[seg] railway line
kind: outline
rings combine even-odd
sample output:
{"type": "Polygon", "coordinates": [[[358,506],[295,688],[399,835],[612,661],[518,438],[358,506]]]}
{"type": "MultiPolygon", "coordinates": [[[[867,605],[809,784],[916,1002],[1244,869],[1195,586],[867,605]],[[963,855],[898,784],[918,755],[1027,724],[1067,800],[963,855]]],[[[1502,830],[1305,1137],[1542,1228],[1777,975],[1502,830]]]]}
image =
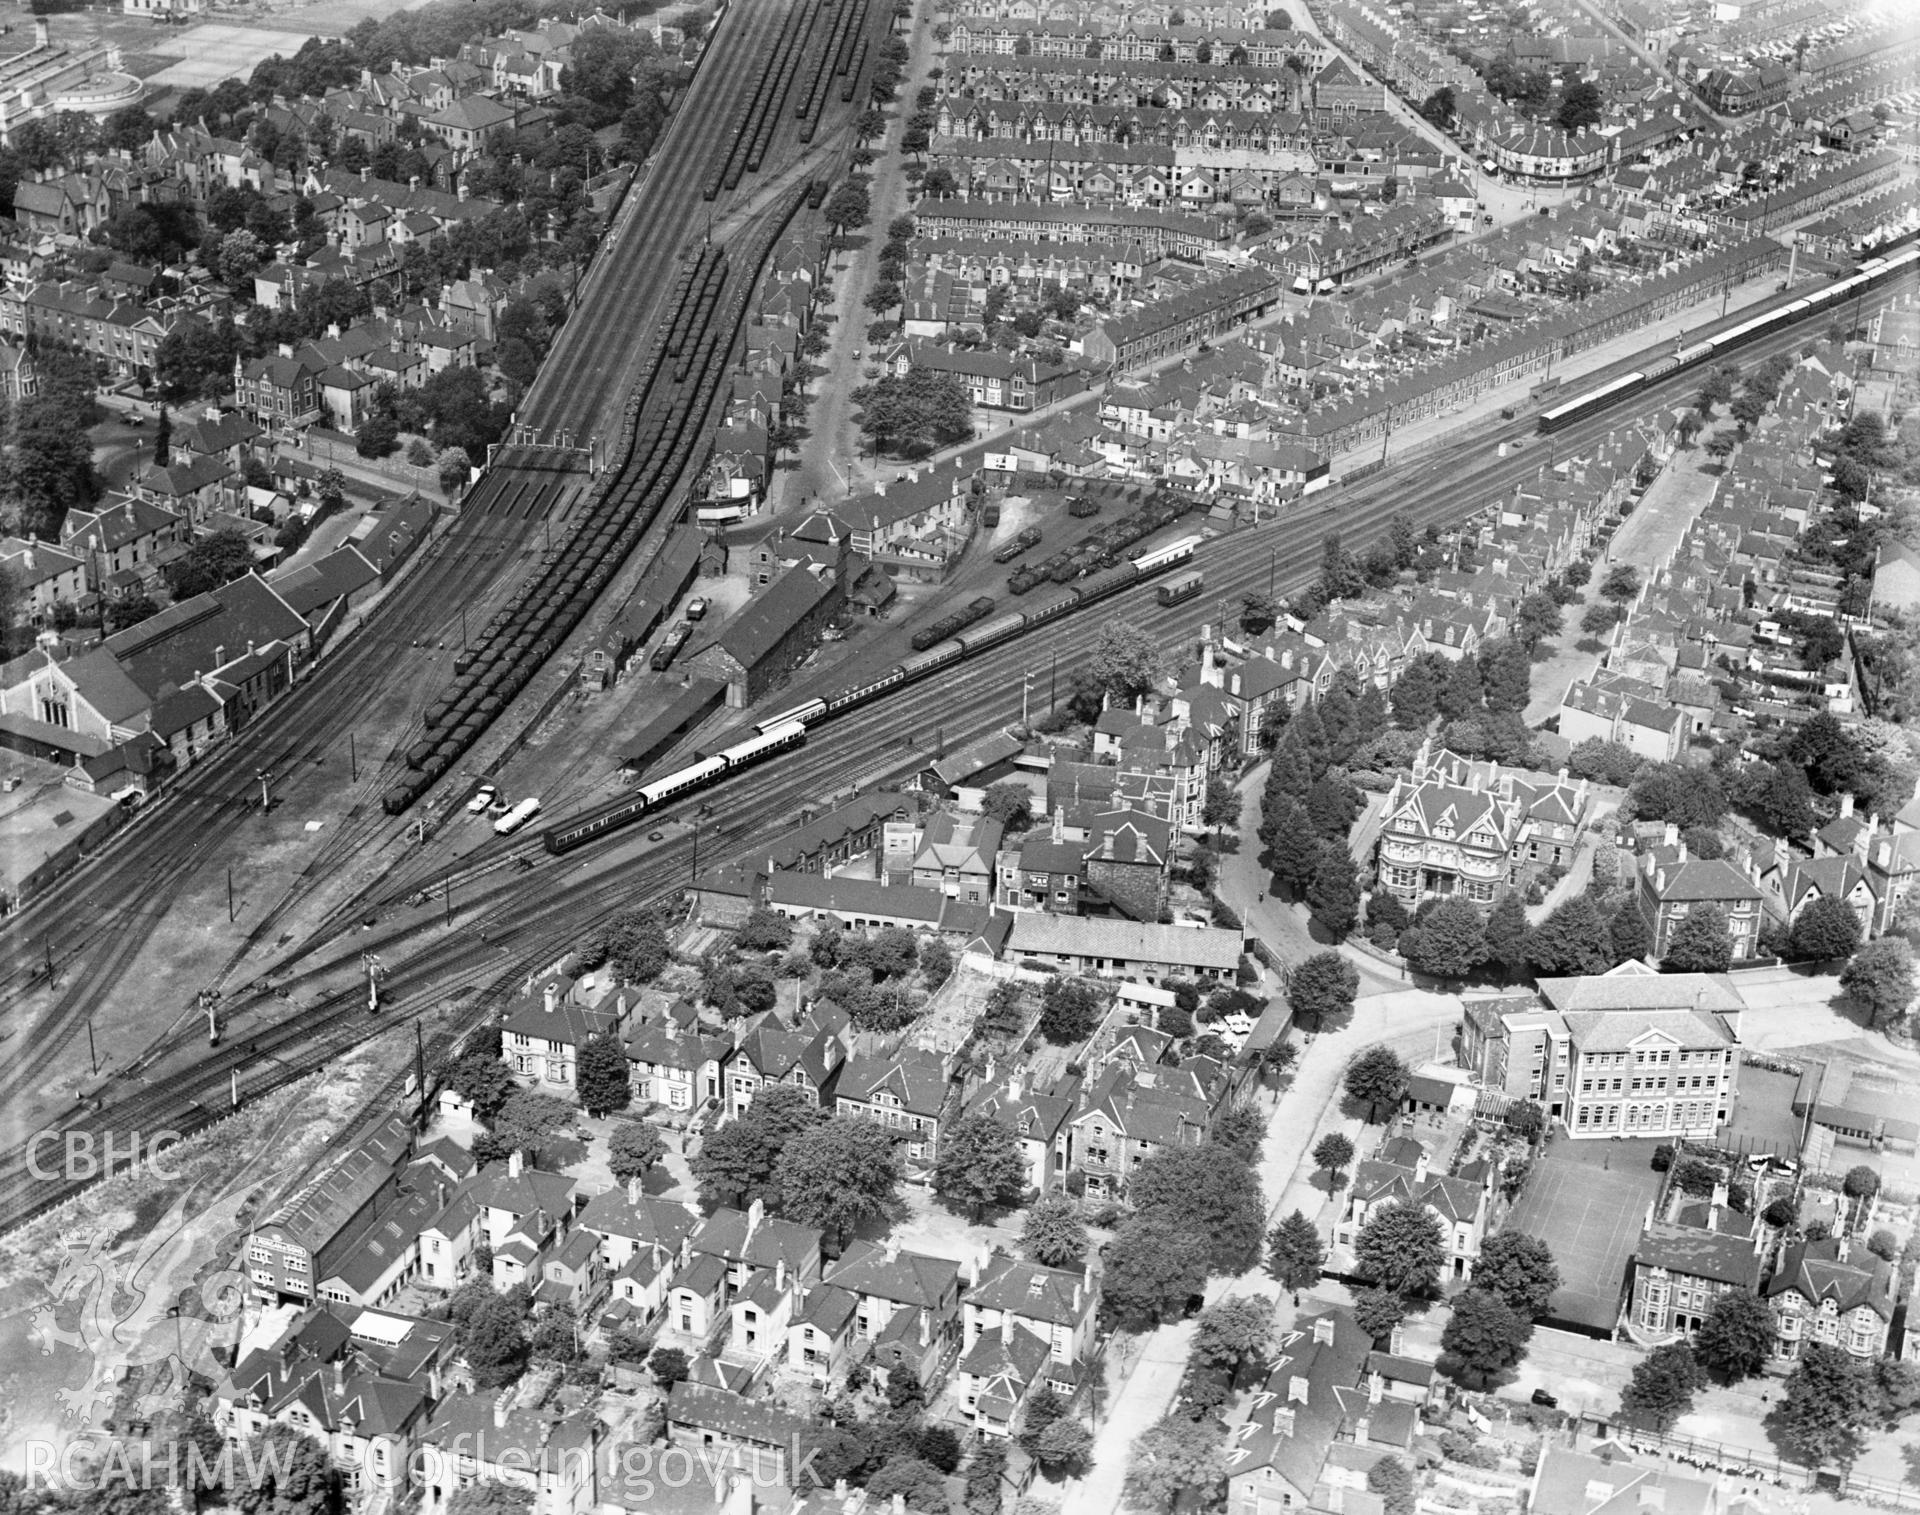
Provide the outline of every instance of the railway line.
{"type": "MultiPolygon", "coordinates": [[[[410,908],[392,897],[378,907],[382,923],[324,961],[325,943],[313,946],[311,962],[275,992],[314,995],[296,1013],[168,1072],[163,1082],[126,1090],[73,1114],[72,1123],[98,1132],[164,1124],[186,1131],[219,1117],[236,1082],[242,1101],[319,1067],[399,1017],[462,994],[495,993],[531,964],[549,960],[601,917],[684,887],[695,846],[710,865],[752,858],[799,805],[884,770],[914,766],[941,745],[941,736],[985,730],[1016,715],[1023,675],[1041,665],[1032,646],[1007,641],[958,666],[945,681],[908,685],[888,698],[853,709],[774,762],[744,771],[707,792],[701,842],[686,834],[652,844],[629,832],[565,858],[549,856],[540,837],[505,839],[461,865],[463,923],[449,933],[439,923],[439,895],[410,908]],[[397,955],[412,948],[384,988],[395,1010],[369,1017],[363,986],[315,988],[338,979],[362,949],[397,955]]],[[[1455,522],[1543,465],[1530,451],[1496,459],[1482,438],[1449,454],[1392,469],[1321,507],[1207,543],[1196,558],[1208,574],[1208,594],[1170,610],[1159,609],[1148,582],[1117,594],[1103,615],[1056,621],[1045,650],[1069,668],[1089,651],[1107,614],[1153,624],[1170,639],[1189,637],[1248,589],[1297,589],[1317,570],[1319,540],[1336,526],[1354,546],[1364,545],[1402,507],[1420,524],[1455,522]],[[1410,503],[1402,493],[1414,477],[1444,476],[1447,484],[1410,503]]],[[[73,1186],[30,1181],[17,1160],[0,1171],[0,1227],[12,1226],[66,1198],[73,1186]]],[[[1572,422],[1558,435],[1558,447],[1577,451],[1621,422],[1600,412],[1572,422]]],[[[1793,350],[1807,339],[1803,326],[1775,331],[1741,352],[1749,360],[1793,350]]],[[[1648,386],[1639,398],[1650,409],[1689,393],[1696,380],[1680,372],[1648,386]]],[[[847,682],[845,671],[820,676],[792,693],[823,695],[847,682]]],[[[260,1012],[268,1002],[242,1000],[236,1008],[260,1012]]]]}
{"type": "MultiPolygon", "coordinates": [[[[93,1008],[132,965],[177,896],[218,849],[204,843],[249,811],[259,777],[337,760],[340,734],[374,689],[413,687],[465,607],[485,604],[490,587],[519,561],[529,538],[559,501],[549,497],[545,510],[476,508],[457,519],[367,622],[253,725],[200,765],[160,808],[105,854],[32,903],[10,926],[10,953],[16,1017],[45,987],[50,997],[0,1076],[8,1117],[0,1126],[0,1147],[16,1147],[24,1115],[15,1096],[40,1084],[48,1068],[70,1053],[93,1008]],[[63,975],[41,974],[43,963],[66,966],[63,975]]],[[[566,323],[529,401],[534,418],[584,437],[640,351],[633,337],[659,303],[659,269],[669,268],[698,225],[700,165],[726,142],[723,105],[751,86],[745,69],[703,66],[675,115],[644,189],[647,213],[631,215],[627,240],[613,239],[588,279],[595,309],[566,323]]],[[[673,441],[654,461],[650,482],[661,495],[674,482],[664,469],[686,462],[706,411],[697,408],[703,391],[711,401],[729,352],[716,333],[702,331],[695,349],[701,373],[684,375],[691,390],[667,405],[673,441]]],[[[782,27],[783,7],[744,0],[730,8],[712,48],[762,54],[782,27]]],[[[369,809],[380,761],[346,786],[350,815],[369,809]]],[[[567,604],[597,575],[604,586],[613,565],[603,561],[568,595],[567,604]]],[[[765,229],[765,216],[752,218],[743,237],[754,248],[765,229]]],[[[741,302],[758,269],[744,264],[736,284],[741,302]]],[[[349,824],[369,838],[377,830],[363,819],[349,824]]],[[[543,584],[555,565],[547,561],[535,571],[543,584]]],[[[624,538],[629,550],[645,531],[624,538]]]]}

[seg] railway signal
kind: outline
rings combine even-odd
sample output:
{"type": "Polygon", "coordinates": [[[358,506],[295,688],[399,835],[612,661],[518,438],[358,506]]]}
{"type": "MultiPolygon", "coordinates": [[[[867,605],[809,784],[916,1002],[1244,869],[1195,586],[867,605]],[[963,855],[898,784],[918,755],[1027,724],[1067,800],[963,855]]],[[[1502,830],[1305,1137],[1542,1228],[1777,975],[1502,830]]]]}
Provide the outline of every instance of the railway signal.
{"type": "Polygon", "coordinates": [[[377,1013],[379,1006],[379,981],[386,973],[386,968],[372,952],[362,953],[362,960],[368,974],[368,1013],[377,1013]]]}

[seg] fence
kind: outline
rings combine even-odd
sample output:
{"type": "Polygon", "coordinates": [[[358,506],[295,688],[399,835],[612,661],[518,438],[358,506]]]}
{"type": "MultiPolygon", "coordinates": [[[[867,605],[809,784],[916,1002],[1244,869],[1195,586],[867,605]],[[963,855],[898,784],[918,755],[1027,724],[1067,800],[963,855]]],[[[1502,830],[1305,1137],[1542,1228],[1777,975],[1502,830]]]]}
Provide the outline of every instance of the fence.
{"type": "Polygon", "coordinates": [[[1667,1457],[1697,1468],[1710,1469],[1736,1478],[1743,1477],[1771,1482],[1777,1487],[1810,1488],[1814,1480],[1813,1470],[1743,1446],[1731,1445],[1670,1432],[1664,1433],[1622,1426],[1616,1428],[1602,1416],[1589,1414],[1582,1419],[1591,1424],[1599,1437],[1614,1434],[1634,1452],[1667,1457]]]}

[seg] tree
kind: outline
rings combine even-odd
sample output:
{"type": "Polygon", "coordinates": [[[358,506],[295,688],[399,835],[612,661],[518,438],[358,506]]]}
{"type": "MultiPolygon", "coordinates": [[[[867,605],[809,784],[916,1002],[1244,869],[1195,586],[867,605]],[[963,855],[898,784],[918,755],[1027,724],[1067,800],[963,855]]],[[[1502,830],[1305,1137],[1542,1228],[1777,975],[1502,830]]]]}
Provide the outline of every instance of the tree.
{"type": "Polygon", "coordinates": [[[170,593],[178,600],[209,592],[250,571],[253,566],[252,548],[246,537],[237,529],[223,528],[197,540],[166,567],[170,593]]]}
{"type": "Polygon", "coordinates": [[[1263,804],[1263,833],[1272,823],[1273,839],[1267,848],[1269,861],[1277,883],[1296,893],[1305,890],[1314,878],[1320,859],[1320,840],[1307,816],[1306,809],[1289,795],[1269,793],[1263,804]]]}
{"type": "Polygon", "coordinates": [[[1431,123],[1444,129],[1450,128],[1453,123],[1457,106],[1457,96],[1452,86],[1443,86],[1431,93],[1419,107],[1420,115],[1431,123]]]}
{"type": "Polygon", "coordinates": [[[1881,1183],[1879,1176],[1875,1170],[1863,1163],[1849,1169],[1843,1178],[1842,1191],[1846,1197],[1856,1200],[1871,1199],[1879,1190],[1881,1183]]]}
{"type": "Polygon", "coordinates": [[[1054,1190],[1042,1195],[1028,1211],[1022,1230],[1021,1245],[1029,1261],[1050,1267],[1068,1268],[1078,1265],[1084,1257],[1088,1246],[1087,1231],[1079,1202],[1064,1192],[1054,1190]]]}
{"type": "Polygon", "coordinates": [[[1479,911],[1463,898],[1451,898],[1440,901],[1416,926],[1401,936],[1400,947],[1410,966],[1417,971],[1439,978],[1458,979],[1468,976],[1487,956],[1486,929],[1479,911]]]}
{"type": "Polygon", "coordinates": [[[843,1116],[816,1123],[787,1141],[775,1170],[774,1181],[783,1213],[802,1224],[814,1226],[841,1239],[862,1223],[884,1215],[895,1199],[900,1173],[892,1137],[884,1127],[858,1116],[843,1116]]]}
{"type": "Polygon", "coordinates": [[[1343,546],[1339,532],[1329,532],[1323,538],[1323,555],[1319,588],[1322,599],[1327,602],[1361,596],[1367,589],[1365,574],[1357,557],[1343,546]]]}
{"type": "Polygon", "coordinates": [[[1177,1146],[1159,1149],[1139,1164],[1129,1185],[1129,1197],[1139,1215],[1160,1212],[1183,1229],[1202,1238],[1209,1247],[1214,1271],[1236,1275],[1257,1264],[1264,1234],[1266,1207],[1257,1173],[1252,1167],[1227,1155],[1218,1147],[1177,1146]]]}
{"type": "Polygon", "coordinates": [[[1474,1386],[1483,1387],[1494,1377],[1516,1364],[1524,1354],[1532,1332],[1532,1321],[1489,1290],[1471,1288],[1455,1298],[1442,1338],[1442,1349],[1450,1358],[1454,1373],[1474,1386]]]}
{"type": "Polygon", "coordinates": [[[1405,729],[1416,730],[1424,729],[1432,720],[1437,710],[1437,691],[1432,673],[1424,659],[1416,659],[1409,663],[1392,686],[1392,706],[1395,723],[1405,729]]]}
{"type": "Polygon", "coordinates": [[[983,816],[1001,822],[1004,830],[1009,833],[1022,831],[1032,824],[1032,792],[1026,785],[1013,781],[1003,781],[989,786],[983,793],[981,808],[983,816]]]}
{"type": "Polygon", "coordinates": [[[1252,1099],[1242,1096],[1224,1103],[1215,1114],[1208,1130],[1208,1141],[1226,1148],[1242,1161],[1251,1164],[1258,1160],[1266,1133],[1268,1122],[1267,1111],[1252,1099]]]}
{"type": "Polygon", "coordinates": [[[1756,764],[1740,786],[1739,799],[1742,807],[1775,833],[1790,840],[1801,840],[1817,825],[1808,778],[1803,768],[1787,761],[1756,764]]]}
{"type": "Polygon", "coordinates": [[[649,1372],[662,1392],[668,1391],[674,1383],[688,1380],[691,1370],[691,1363],[687,1353],[681,1348],[674,1346],[657,1346],[646,1360],[649,1372]]]}
{"type": "Polygon", "coordinates": [[[1623,563],[1615,566],[1604,576],[1599,586],[1599,593],[1607,599],[1623,604],[1636,598],[1640,591],[1642,581],[1639,571],[1632,565],[1623,563]]]}
{"type": "Polygon", "coordinates": [[[603,1115],[627,1109],[632,1102],[631,1068],[620,1040],[612,1034],[596,1034],[589,1037],[577,1053],[577,1088],[581,1104],[590,1115],[603,1115]]]}
{"type": "Polygon", "coordinates": [[[1317,835],[1329,841],[1344,843],[1362,805],[1359,791],[1341,776],[1330,771],[1317,778],[1309,790],[1305,806],[1309,822],[1317,835]]]}
{"type": "Polygon", "coordinates": [[[1311,1287],[1320,1279],[1325,1260],[1325,1250],[1315,1227],[1298,1208],[1277,1223],[1268,1236],[1267,1270],[1294,1296],[1296,1305],[1301,1291],[1311,1287]]]}
{"type": "Polygon", "coordinates": [[[777,1198],[776,1169],[789,1140],[822,1121],[822,1111],[810,1092],[791,1085],[767,1085],[759,1088],[745,1114],[707,1135],[690,1163],[694,1178],[710,1203],[743,1207],[755,1198],[777,1198]]]}
{"type": "Polygon", "coordinates": [[[1682,1340],[1655,1349],[1636,1363],[1628,1387],[1621,1393],[1620,1416],[1634,1425],[1661,1432],[1667,1431],[1692,1408],[1694,1396],[1704,1379],[1693,1350],[1682,1340]]]}
{"type": "Polygon", "coordinates": [[[1685,828],[1694,825],[1714,826],[1726,815],[1727,797],[1718,777],[1713,772],[1678,763],[1662,763],[1645,766],[1632,780],[1626,802],[1632,817],[1640,820],[1670,822],[1685,828]]]}
{"type": "Polygon", "coordinates": [[[1116,701],[1128,703],[1154,686],[1166,672],[1165,657],[1159,645],[1147,631],[1133,624],[1115,619],[1104,623],[1087,665],[1092,681],[1103,693],[1116,701]]]}
{"type": "Polygon", "coordinates": [[[532,1508],[531,1492],[516,1486],[491,1480],[485,1480],[455,1488],[446,1503],[447,1515],[528,1515],[532,1508]]]}
{"type": "Polygon", "coordinates": [[[454,495],[464,489],[471,476],[472,465],[470,457],[463,447],[447,447],[440,452],[435,463],[437,478],[443,493],[454,495]]]}
{"type": "Polygon", "coordinates": [[[172,427],[171,415],[163,403],[159,408],[153,442],[152,463],[155,468],[166,468],[170,463],[172,427]]]}
{"type": "Polygon", "coordinates": [[[1599,122],[1604,114],[1605,98],[1600,86],[1588,80],[1569,85],[1563,92],[1560,106],[1554,119],[1562,129],[1570,133],[1576,133],[1599,122]]]}
{"type": "Polygon", "coordinates": [[[1536,974],[1543,976],[1571,976],[1602,973],[1614,965],[1610,923],[1590,896],[1582,893],[1564,901],[1544,919],[1529,929],[1525,943],[1526,958],[1536,974]]]}
{"type": "Polygon", "coordinates": [[[252,231],[242,227],[229,232],[221,240],[217,257],[217,267],[222,281],[232,289],[245,283],[250,294],[252,286],[248,282],[264,260],[266,249],[260,238],[252,231]]]}
{"type": "Polygon", "coordinates": [[[1246,1371],[1264,1371],[1278,1337],[1272,1299],[1261,1295],[1229,1295],[1204,1310],[1198,1318],[1190,1352],[1190,1362],[1204,1369],[1223,1370],[1236,1380],[1246,1371]]]}
{"type": "Polygon", "coordinates": [[[1561,1276],[1550,1249],[1544,1242],[1518,1232],[1502,1231],[1485,1242],[1471,1272],[1470,1282],[1474,1288],[1487,1290],[1530,1321],[1544,1314],[1554,1291],[1560,1286],[1561,1276]]]}
{"type": "Polygon", "coordinates": [[[1587,635],[1598,637],[1608,633],[1626,617],[1625,607],[1613,604],[1595,604],[1588,607],[1581,618],[1580,630],[1587,635]]]}
{"type": "Polygon", "coordinates": [[[1510,1131],[1529,1142],[1536,1140],[1546,1128],[1546,1116],[1540,1105],[1530,1100],[1523,1100],[1508,1107],[1504,1116],[1505,1123],[1510,1131]]]}
{"type": "Polygon", "coordinates": [[[1559,634],[1562,627],[1563,608],[1550,594],[1540,591],[1528,595],[1521,600],[1516,610],[1513,633],[1530,651],[1541,642],[1559,634]]]}
{"type": "Polygon", "coordinates": [[[649,982],[660,974],[671,960],[671,951],[664,922],[651,909],[623,913],[608,924],[604,938],[610,964],[628,985],[649,982]]]}
{"type": "Polygon", "coordinates": [[[944,983],[953,973],[954,965],[952,950],[942,938],[931,936],[920,943],[918,955],[918,966],[923,982],[930,990],[944,983]]]}
{"type": "Polygon", "coordinates": [[[1629,896],[1615,910],[1609,923],[1609,934],[1615,959],[1620,962],[1645,958],[1651,953],[1652,941],[1651,931],[1634,898],[1629,896]]]}
{"type": "Polygon", "coordinates": [[[577,1107],[567,1100],[535,1090],[522,1090],[507,1097],[490,1123],[491,1151],[476,1142],[475,1156],[484,1161],[504,1156],[515,1150],[537,1150],[563,1126],[574,1122],[577,1107]]]}
{"type": "Polygon", "coordinates": [[[1180,1314],[1191,1298],[1203,1293],[1209,1269],[1209,1245],[1206,1237],[1180,1227],[1162,1215],[1140,1214],[1123,1224],[1106,1250],[1102,1289],[1102,1308],[1117,1318],[1158,1322],[1166,1316],[1180,1314]]]}
{"type": "Polygon", "coordinates": [[[904,377],[890,373],[853,391],[852,398],[861,408],[857,424],[876,451],[886,449],[919,453],[968,439],[973,433],[971,396],[957,376],[930,368],[914,367],[904,377]]]}
{"type": "Polygon", "coordinates": [[[1312,1149],[1311,1156],[1316,1166],[1329,1174],[1335,1188],[1339,1186],[1341,1172],[1351,1164],[1355,1156],[1354,1143],[1343,1134],[1337,1131],[1326,1134],[1312,1149]]]}
{"type": "Polygon", "coordinates": [[[470,1103],[477,1118],[490,1123],[505,1102],[518,1088],[496,1049],[489,1053],[483,1050],[470,1049],[450,1066],[447,1073],[447,1082],[459,1095],[470,1103]]]}
{"type": "Polygon", "coordinates": [[[1045,1038],[1056,1045],[1070,1045],[1085,1040],[1097,1027],[1105,1001],[1102,992],[1085,980],[1056,976],[1049,979],[1043,994],[1039,1029],[1045,1038]]]}
{"type": "Polygon", "coordinates": [[[1859,945],[1861,934],[1860,922],[1854,910],[1840,897],[1823,895],[1807,905],[1793,922],[1789,939],[1789,953],[1795,959],[1821,961],[1850,957],[1859,945]]]}
{"type": "Polygon", "coordinates": [[[1028,1174],[1020,1137],[1012,1127],[986,1114],[977,1113],[963,1117],[940,1135],[933,1177],[933,1191],[951,1206],[964,1207],[970,1220],[978,1225],[988,1207],[1017,1205],[1027,1186],[1028,1174]]]}
{"type": "Polygon", "coordinates": [[[1379,1459],[1367,1472],[1367,1488],[1381,1499],[1385,1515],[1411,1515],[1416,1508],[1415,1487],[1412,1471],[1402,1459],[1389,1455],[1379,1459]]]}
{"type": "Polygon", "coordinates": [[[609,1144],[609,1167],[615,1177],[624,1181],[643,1177],[666,1155],[667,1147],[660,1133],[654,1126],[642,1121],[623,1122],[614,1133],[609,1144]]]}
{"type": "Polygon", "coordinates": [[[462,1352],[477,1386],[484,1389],[499,1389],[516,1381],[524,1371],[530,1352],[522,1311],[505,1296],[490,1292],[469,1317],[462,1333],[462,1352]]]}
{"type": "Polygon", "coordinates": [[[1294,971],[1286,981],[1286,1001],[1296,1021],[1317,1032],[1328,1022],[1351,1012],[1359,987],[1359,970],[1339,952],[1327,950],[1294,965],[1294,971]]]}
{"type": "MultiPolygon", "coordinates": [[[[866,225],[871,219],[871,205],[869,189],[864,179],[848,178],[837,185],[822,207],[823,218],[834,233],[866,225]]],[[[879,114],[870,111],[855,122],[857,136],[862,123],[879,114]]],[[[880,123],[884,130],[884,117],[880,123]]]]}
{"type": "Polygon", "coordinates": [[[1523,970],[1526,964],[1526,941],[1528,925],[1524,905],[1518,894],[1510,890],[1502,894],[1488,918],[1483,932],[1486,959],[1497,963],[1509,974],[1523,970]]]}
{"type": "Polygon", "coordinates": [[[1397,1292],[1389,1288],[1376,1286],[1356,1293],[1352,1311],[1357,1325],[1375,1344],[1387,1340],[1405,1318],[1407,1311],[1405,1299],[1397,1292]]]}
{"type": "Polygon", "coordinates": [[[1232,778],[1224,773],[1216,773],[1208,781],[1201,818],[1202,824],[1211,827],[1232,827],[1238,823],[1240,812],[1240,799],[1238,787],[1232,778]]]}
{"type": "Polygon", "coordinates": [[[1661,965],[1665,972],[1719,973],[1726,971],[1731,962],[1732,946],[1727,917],[1720,907],[1709,902],[1695,903],[1670,938],[1661,965]]]}
{"type": "Polygon", "coordinates": [[[1347,1068],[1343,1087],[1347,1097],[1366,1107],[1369,1121],[1380,1122],[1397,1109],[1407,1090],[1410,1075],[1406,1065],[1392,1049],[1384,1046],[1375,1046],[1360,1053],[1347,1068]]]}
{"type": "Polygon", "coordinates": [[[1915,992],[1915,978],[1912,951],[1905,938],[1888,935],[1862,945],[1839,975],[1839,987],[1866,1012],[1869,1025],[1880,1030],[1892,1027],[1905,1018],[1915,992]]]}
{"type": "Polygon", "coordinates": [[[1480,665],[1487,707],[1490,711],[1522,715],[1530,697],[1531,673],[1531,656],[1528,648],[1516,637],[1505,637],[1484,645],[1477,659],[1480,665]]]}
{"type": "Polygon", "coordinates": [[[1446,1261],[1446,1246],[1439,1219],[1422,1206],[1400,1200],[1375,1208],[1355,1240],[1356,1270],[1370,1282],[1403,1296],[1435,1293],[1446,1261]]]}
{"type": "Polygon", "coordinates": [[[1169,1415],[1147,1429],[1132,1445],[1128,1479],[1138,1497],[1158,1507],[1172,1508],[1181,1495],[1193,1491],[1204,1496],[1216,1488],[1227,1476],[1226,1430],[1219,1422],[1210,1418],[1196,1421],[1176,1413],[1169,1415]]]}
{"type": "Polygon", "coordinates": [[[1813,1468],[1828,1464],[1849,1465],[1859,1453],[1863,1434],[1878,1415],[1879,1397],[1870,1363],[1853,1357],[1840,1347],[1810,1342],[1785,1386],[1784,1401],[1775,1412],[1782,1439],[1797,1458],[1813,1468]]]}
{"type": "Polygon", "coordinates": [[[1344,841],[1323,841],[1313,877],[1307,889],[1307,901],[1313,921],[1337,941],[1350,933],[1358,919],[1360,892],[1355,865],[1344,841]]]}
{"type": "Polygon", "coordinates": [[[330,1515],[341,1507],[339,1482],[322,1441],[291,1425],[275,1422],[243,1443],[238,1477],[229,1477],[225,1495],[245,1515],[330,1515]]]}
{"type": "Polygon", "coordinates": [[[1437,701],[1440,714],[1449,721],[1460,719],[1484,708],[1484,688],[1477,661],[1472,658],[1463,657],[1448,663],[1444,679],[1437,683],[1437,701]]]}

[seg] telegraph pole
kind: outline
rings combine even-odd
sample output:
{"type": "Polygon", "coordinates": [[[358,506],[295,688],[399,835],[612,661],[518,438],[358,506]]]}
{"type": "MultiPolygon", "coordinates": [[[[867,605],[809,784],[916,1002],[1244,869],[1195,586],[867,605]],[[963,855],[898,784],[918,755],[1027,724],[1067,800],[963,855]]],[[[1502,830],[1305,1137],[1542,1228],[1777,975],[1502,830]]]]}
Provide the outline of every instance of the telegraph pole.
{"type": "Polygon", "coordinates": [[[267,770],[256,770],[256,780],[260,783],[262,791],[262,809],[264,815],[270,808],[270,790],[269,786],[271,775],[267,770]]]}
{"type": "Polygon", "coordinates": [[[87,1031],[91,1071],[93,1076],[98,1076],[98,1061],[91,1013],[87,1020],[87,1031]]]}
{"type": "Polygon", "coordinates": [[[350,771],[350,781],[357,783],[357,753],[354,734],[350,730],[349,737],[350,771]]]}
{"type": "Polygon", "coordinates": [[[226,886],[230,925],[235,919],[235,905],[234,900],[232,870],[230,866],[226,869],[226,886]]]}

